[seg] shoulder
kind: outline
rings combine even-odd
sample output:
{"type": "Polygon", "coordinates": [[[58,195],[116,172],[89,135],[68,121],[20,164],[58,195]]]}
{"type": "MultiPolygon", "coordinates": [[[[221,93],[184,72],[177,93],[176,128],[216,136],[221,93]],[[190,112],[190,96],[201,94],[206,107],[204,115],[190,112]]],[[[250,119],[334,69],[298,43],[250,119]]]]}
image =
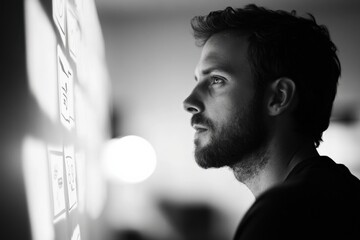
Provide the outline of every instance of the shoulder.
{"type": "Polygon", "coordinates": [[[281,191],[281,189],[274,189],[267,192],[258,198],[245,215],[242,220],[236,232],[235,239],[250,239],[254,240],[261,239],[291,239],[290,234],[296,232],[299,218],[295,218],[294,222],[292,218],[300,212],[298,208],[294,207],[295,202],[293,197],[286,196],[285,192],[281,191]]]}
{"type": "Polygon", "coordinates": [[[360,239],[360,231],[358,227],[360,224],[360,207],[350,203],[350,208],[346,202],[338,202],[334,199],[326,202],[325,197],[314,199],[313,194],[300,190],[298,193],[295,188],[284,191],[281,187],[266,193],[257,200],[245,215],[236,233],[235,239],[240,239],[244,240],[249,239],[253,240],[262,239],[356,239],[360,239]]]}
{"type": "Polygon", "coordinates": [[[329,239],[342,238],[347,234],[351,237],[356,234],[356,239],[360,239],[360,230],[356,230],[360,224],[360,181],[350,174],[347,169],[336,164],[322,167],[317,163],[301,170],[286,181],[262,194],[255,202],[244,217],[238,229],[235,239],[255,239],[329,239]]]}

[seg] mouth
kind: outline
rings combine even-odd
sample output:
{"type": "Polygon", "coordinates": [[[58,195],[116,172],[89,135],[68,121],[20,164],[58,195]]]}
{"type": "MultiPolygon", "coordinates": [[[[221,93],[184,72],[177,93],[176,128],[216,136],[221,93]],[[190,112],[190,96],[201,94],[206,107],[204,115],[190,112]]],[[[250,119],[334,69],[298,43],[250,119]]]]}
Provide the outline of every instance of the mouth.
{"type": "Polygon", "coordinates": [[[191,126],[195,129],[196,133],[202,133],[209,130],[208,129],[206,126],[199,124],[193,124],[193,126],[191,126]]]}

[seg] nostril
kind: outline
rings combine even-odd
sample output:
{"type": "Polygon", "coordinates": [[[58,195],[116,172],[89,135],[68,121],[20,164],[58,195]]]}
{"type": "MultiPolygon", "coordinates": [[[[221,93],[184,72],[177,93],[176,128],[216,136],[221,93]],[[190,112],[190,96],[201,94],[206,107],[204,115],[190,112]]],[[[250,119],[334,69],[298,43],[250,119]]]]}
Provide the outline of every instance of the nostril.
{"type": "Polygon", "coordinates": [[[198,109],[194,107],[190,107],[192,106],[188,107],[187,106],[186,111],[188,111],[190,113],[194,114],[199,112],[199,109],[198,109]]]}
{"type": "Polygon", "coordinates": [[[194,104],[189,101],[189,99],[186,99],[183,104],[184,110],[190,113],[194,114],[199,112],[200,111],[199,107],[198,107],[194,104]]]}

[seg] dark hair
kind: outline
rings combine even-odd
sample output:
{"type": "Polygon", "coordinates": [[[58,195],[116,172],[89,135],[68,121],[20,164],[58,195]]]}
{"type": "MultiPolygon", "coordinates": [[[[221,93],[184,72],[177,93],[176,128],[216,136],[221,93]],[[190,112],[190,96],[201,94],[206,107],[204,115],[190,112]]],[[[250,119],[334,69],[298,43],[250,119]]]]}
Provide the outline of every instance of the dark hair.
{"type": "Polygon", "coordinates": [[[309,13],[309,18],[298,17],[295,11],[289,12],[280,10],[274,11],[251,4],[242,8],[234,9],[229,7],[224,10],[212,12],[206,16],[197,16],[192,19],[191,23],[196,41],[198,46],[203,46],[212,35],[224,31],[234,30],[247,35],[249,44],[247,56],[251,66],[252,73],[260,87],[281,77],[291,78],[296,84],[299,101],[293,115],[298,123],[298,130],[312,138],[317,148],[322,140],[322,133],[328,128],[333,104],[337,89],[337,85],[341,70],[340,62],[336,54],[337,48],[331,40],[326,26],[317,24],[314,17],[309,13]]]}

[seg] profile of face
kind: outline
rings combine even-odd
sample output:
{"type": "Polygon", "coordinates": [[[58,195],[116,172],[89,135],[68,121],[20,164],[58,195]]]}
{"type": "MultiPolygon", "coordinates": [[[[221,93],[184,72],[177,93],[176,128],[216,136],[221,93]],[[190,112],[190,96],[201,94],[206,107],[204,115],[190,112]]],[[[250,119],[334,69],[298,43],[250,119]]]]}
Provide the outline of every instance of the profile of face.
{"type": "Polygon", "coordinates": [[[231,166],[256,153],[263,145],[265,141],[267,133],[264,117],[263,108],[263,97],[261,91],[256,90],[256,86],[247,57],[247,51],[248,43],[246,37],[230,32],[222,32],[213,35],[207,41],[203,47],[200,58],[195,70],[195,75],[196,85],[192,92],[184,101],[184,108],[192,114],[191,124],[195,131],[194,144],[195,142],[195,156],[197,163],[204,168],[231,166]]]}

